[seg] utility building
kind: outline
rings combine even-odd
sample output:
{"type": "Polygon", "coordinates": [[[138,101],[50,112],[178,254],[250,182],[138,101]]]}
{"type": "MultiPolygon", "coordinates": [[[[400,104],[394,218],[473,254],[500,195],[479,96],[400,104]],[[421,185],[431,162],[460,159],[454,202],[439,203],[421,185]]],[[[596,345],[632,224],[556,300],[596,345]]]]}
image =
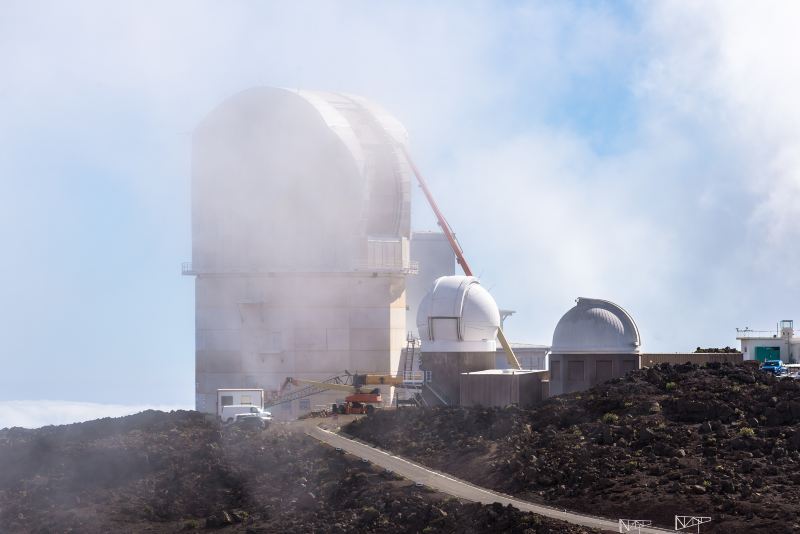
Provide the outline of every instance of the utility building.
{"type": "MultiPolygon", "coordinates": [[[[410,258],[410,171],[402,149],[408,138],[402,124],[372,103],[353,95],[257,88],[238,93],[209,114],[194,131],[192,166],[192,263],[184,266],[184,274],[195,276],[196,312],[196,406],[199,411],[214,412],[217,388],[260,388],[276,391],[287,376],[322,380],[347,370],[365,373],[396,373],[406,334],[406,276],[416,269],[410,258]]],[[[313,403],[333,402],[336,392],[315,397],[313,403]]],[[[311,406],[289,404],[288,412],[307,411],[311,406]]]]}
{"type": "Polygon", "coordinates": [[[745,360],[756,360],[761,362],[779,359],[787,363],[795,363],[800,362],[800,339],[794,335],[793,320],[782,320],[777,326],[776,331],[755,331],[748,328],[739,329],[737,338],[741,344],[741,350],[745,360]]]}

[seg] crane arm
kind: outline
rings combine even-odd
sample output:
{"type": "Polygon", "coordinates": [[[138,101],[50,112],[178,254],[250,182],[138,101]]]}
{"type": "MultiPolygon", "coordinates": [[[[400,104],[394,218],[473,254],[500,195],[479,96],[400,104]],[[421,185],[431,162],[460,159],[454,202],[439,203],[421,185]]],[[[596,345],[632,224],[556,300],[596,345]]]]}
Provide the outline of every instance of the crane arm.
{"type": "Polygon", "coordinates": [[[425,196],[437,219],[437,223],[442,229],[444,234],[456,256],[456,260],[462,268],[466,276],[473,276],[472,270],[468,264],[461,248],[456,239],[453,231],[434,199],[425,179],[412,159],[405,146],[401,145],[404,154],[425,196]]]}
{"type": "Polygon", "coordinates": [[[354,383],[358,383],[360,385],[386,385],[395,386],[404,384],[404,376],[395,376],[387,374],[370,374],[358,375],[357,373],[354,377],[354,383]]]}
{"type": "MultiPolygon", "coordinates": [[[[405,146],[401,144],[401,148],[424,194],[436,217],[437,221],[456,256],[457,261],[467,276],[473,276],[472,271],[468,264],[461,248],[455,238],[454,232],[436,203],[425,179],[412,159],[405,146]]],[[[498,327],[497,336],[505,352],[509,366],[514,369],[521,369],[519,362],[504,334],[502,328],[498,327]]]]}
{"type": "Polygon", "coordinates": [[[329,383],[289,377],[286,380],[285,384],[291,384],[296,386],[305,385],[312,385],[322,389],[343,391],[351,393],[359,393],[361,389],[350,385],[343,384],[329,383]]]}

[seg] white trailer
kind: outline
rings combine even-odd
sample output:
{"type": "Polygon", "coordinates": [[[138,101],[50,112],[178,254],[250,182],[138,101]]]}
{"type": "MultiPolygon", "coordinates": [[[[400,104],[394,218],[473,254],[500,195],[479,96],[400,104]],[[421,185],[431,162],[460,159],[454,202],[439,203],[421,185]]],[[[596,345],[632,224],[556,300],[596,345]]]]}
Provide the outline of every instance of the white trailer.
{"type": "Polygon", "coordinates": [[[217,389],[217,395],[216,412],[218,416],[222,417],[222,407],[230,405],[251,405],[263,410],[264,400],[264,389],[217,389]]]}

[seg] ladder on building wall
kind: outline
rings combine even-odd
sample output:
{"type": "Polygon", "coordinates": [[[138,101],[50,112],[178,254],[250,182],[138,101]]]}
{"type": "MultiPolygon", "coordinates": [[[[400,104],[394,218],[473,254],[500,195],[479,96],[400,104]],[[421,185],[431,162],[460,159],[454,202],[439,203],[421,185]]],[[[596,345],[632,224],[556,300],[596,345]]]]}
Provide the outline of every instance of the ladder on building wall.
{"type": "Polygon", "coordinates": [[[407,337],[407,343],[404,355],[402,375],[405,381],[411,382],[416,380],[418,375],[422,376],[422,382],[415,386],[409,386],[415,389],[395,388],[395,406],[408,405],[418,405],[418,394],[424,381],[424,376],[419,373],[415,375],[414,370],[414,359],[416,355],[417,341],[412,332],[408,332],[407,337]]]}
{"type": "Polygon", "coordinates": [[[412,332],[408,332],[407,337],[407,344],[405,354],[403,372],[404,370],[404,376],[411,376],[414,366],[414,361],[417,344],[417,340],[414,337],[412,332]]]}

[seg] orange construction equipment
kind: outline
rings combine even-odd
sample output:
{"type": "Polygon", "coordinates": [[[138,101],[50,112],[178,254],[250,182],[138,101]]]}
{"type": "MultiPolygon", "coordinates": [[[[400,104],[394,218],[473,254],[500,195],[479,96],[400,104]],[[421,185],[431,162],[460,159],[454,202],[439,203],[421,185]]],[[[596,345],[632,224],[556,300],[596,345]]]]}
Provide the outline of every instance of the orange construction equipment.
{"type": "Polygon", "coordinates": [[[362,391],[362,385],[389,382],[378,382],[382,379],[386,380],[398,378],[390,375],[352,375],[354,379],[354,385],[335,383],[326,383],[317,381],[287,377],[281,389],[282,392],[288,385],[301,386],[305,385],[317,387],[323,390],[337,390],[352,393],[346,397],[344,403],[332,406],[332,413],[349,414],[372,414],[375,410],[375,405],[383,403],[380,388],[375,388],[368,392],[362,391]]]}
{"type": "Polygon", "coordinates": [[[346,397],[344,404],[340,404],[336,408],[331,410],[335,413],[346,414],[372,414],[375,409],[375,404],[379,404],[383,401],[379,390],[377,388],[370,393],[355,393],[346,397]]]}

